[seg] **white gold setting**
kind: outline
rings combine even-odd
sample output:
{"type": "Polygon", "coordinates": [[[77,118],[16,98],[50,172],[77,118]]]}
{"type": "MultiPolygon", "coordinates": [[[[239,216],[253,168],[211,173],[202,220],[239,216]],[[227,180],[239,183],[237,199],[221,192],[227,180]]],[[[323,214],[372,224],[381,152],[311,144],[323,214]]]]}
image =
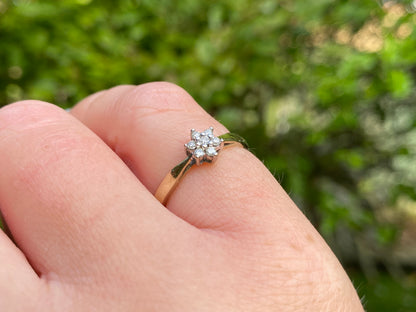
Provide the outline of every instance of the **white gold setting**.
{"type": "Polygon", "coordinates": [[[217,137],[213,134],[213,126],[201,132],[199,132],[192,128],[190,135],[191,139],[192,140],[185,144],[186,153],[194,159],[196,164],[199,165],[205,162],[212,162],[217,156],[219,151],[223,148],[224,144],[224,139],[217,137]]]}

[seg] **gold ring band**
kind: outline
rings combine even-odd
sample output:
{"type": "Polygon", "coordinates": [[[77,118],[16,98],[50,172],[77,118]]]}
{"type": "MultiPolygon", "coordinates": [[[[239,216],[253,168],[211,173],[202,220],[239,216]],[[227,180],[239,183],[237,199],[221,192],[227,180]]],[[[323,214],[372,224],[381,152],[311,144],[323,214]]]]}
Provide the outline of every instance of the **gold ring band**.
{"type": "Polygon", "coordinates": [[[219,152],[223,150],[224,148],[238,145],[248,149],[248,145],[245,139],[234,133],[227,133],[217,137],[213,135],[213,128],[211,127],[203,132],[199,132],[193,129],[191,131],[191,141],[184,145],[188,156],[188,157],[170,171],[162,181],[155,193],[155,197],[165,206],[170,196],[186,173],[194,164],[199,165],[205,162],[211,162],[215,160],[219,152]]]}

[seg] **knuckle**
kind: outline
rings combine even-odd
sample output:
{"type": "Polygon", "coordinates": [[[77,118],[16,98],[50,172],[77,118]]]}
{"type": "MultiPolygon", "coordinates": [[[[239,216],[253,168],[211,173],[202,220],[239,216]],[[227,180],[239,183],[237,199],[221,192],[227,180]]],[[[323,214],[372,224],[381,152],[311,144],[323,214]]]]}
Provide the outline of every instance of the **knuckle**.
{"type": "Polygon", "coordinates": [[[0,132],[9,129],[15,131],[24,130],[28,128],[34,128],[52,120],[57,119],[59,115],[63,115],[62,109],[52,104],[40,101],[32,100],[24,100],[26,101],[21,101],[10,104],[0,109],[0,132]]]}
{"type": "Polygon", "coordinates": [[[24,153],[26,150],[28,155],[43,155],[45,159],[49,160],[60,153],[66,152],[73,149],[78,150],[80,147],[90,143],[89,136],[85,135],[85,132],[71,116],[63,110],[55,105],[44,102],[31,100],[15,102],[0,109],[0,146],[7,150],[16,149],[16,153],[24,153]]]}
{"type": "Polygon", "coordinates": [[[191,110],[195,103],[192,97],[181,87],[172,83],[166,82],[153,82],[140,85],[135,87],[125,94],[127,103],[131,103],[131,109],[135,111],[139,110],[141,115],[148,113],[150,114],[157,113],[162,113],[175,111],[179,111],[181,112],[191,110]]]}
{"type": "Polygon", "coordinates": [[[138,93],[141,93],[149,95],[162,96],[169,96],[176,95],[185,96],[189,96],[189,94],[181,87],[173,83],[167,82],[150,82],[140,85],[136,86],[135,89],[138,93]]]}
{"type": "Polygon", "coordinates": [[[3,152],[0,157],[0,163],[3,167],[7,163],[9,168],[4,174],[15,181],[17,185],[24,185],[29,189],[34,190],[48,178],[57,174],[61,168],[66,168],[79,159],[84,159],[95,152],[97,141],[92,135],[65,111],[54,105],[37,101],[22,101],[10,105],[0,110],[0,148],[3,152]]]}

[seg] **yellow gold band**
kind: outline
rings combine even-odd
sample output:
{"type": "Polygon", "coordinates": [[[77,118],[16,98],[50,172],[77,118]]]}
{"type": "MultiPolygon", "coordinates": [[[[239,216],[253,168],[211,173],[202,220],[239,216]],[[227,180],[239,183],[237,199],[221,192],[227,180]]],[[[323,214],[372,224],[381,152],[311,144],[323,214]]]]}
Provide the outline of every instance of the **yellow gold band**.
{"type": "MultiPolygon", "coordinates": [[[[165,206],[170,196],[186,173],[192,166],[199,163],[197,159],[191,154],[187,158],[172,169],[166,176],[162,181],[155,193],[155,197],[165,206]]],[[[232,133],[227,133],[223,135],[217,137],[221,139],[222,144],[220,150],[227,147],[236,146],[241,146],[248,149],[248,145],[244,138],[236,134],[232,133]]],[[[205,162],[211,162],[211,160],[205,162]]]]}

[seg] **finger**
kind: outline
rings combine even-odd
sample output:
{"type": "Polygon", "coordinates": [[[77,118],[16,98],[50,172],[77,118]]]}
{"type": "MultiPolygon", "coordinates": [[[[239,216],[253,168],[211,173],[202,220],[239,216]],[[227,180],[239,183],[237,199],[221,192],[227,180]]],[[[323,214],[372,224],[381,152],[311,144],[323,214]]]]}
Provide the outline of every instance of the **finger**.
{"type": "Polygon", "coordinates": [[[0,311],[11,311],[11,306],[14,311],[32,311],[37,298],[40,292],[40,280],[22,253],[0,229],[0,311]]]}
{"type": "MultiPolygon", "coordinates": [[[[73,108],[72,113],[101,137],[129,166],[136,175],[150,191],[154,192],[166,174],[185,157],[183,144],[189,140],[189,129],[194,128],[203,130],[213,125],[216,136],[227,132],[226,128],[205,112],[183,89],[168,83],[151,83],[136,87],[130,86],[117,87],[100,94],[93,101],[81,102],[73,108]]],[[[276,206],[276,201],[287,200],[286,195],[272,176],[258,159],[242,148],[234,147],[223,151],[214,164],[193,167],[180,183],[168,202],[168,208],[180,217],[201,228],[226,228],[231,229],[236,226],[258,224],[265,225],[271,218],[264,219],[265,214],[270,215],[270,205],[276,206]]],[[[280,212],[279,217],[291,211],[291,217],[298,212],[294,205],[285,206],[280,212]]]]}
{"type": "MultiPolygon", "coordinates": [[[[245,278],[236,283],[241,284],[248,279],[258,281],[264,287],[263,281],[269,280],[270,297],[283,299],[291,307],[299,307],[299,296],[313,292],[307,297],[302,297],[303,303],[311,303],[314,298],[321,298],[327,294],[323,289],[329,284],[332,289],[327,292],[334,295],[336,303],[342,289],[353,295],[354,290],[344,272],[326,244],[260,161],[245,149],[234,147],[222,151],[215,163],[191,168],[172,195],[167,205],[168,209],[199,228],[220,230],[232,235],[231,243],[222,245],[224,254],[228,254],[232,269],[239,270],[245,278]]],[[[148,189],[153,193],[167,173],[184,158],[183,143],[189,141],[189,129],[195,128],[201,131],[213,125],[216,136],[228,131],[204,111],[183,89],[168,83],[152,83],[134,87],[125,86],[113,88],[86,102],[82,101],[71,112],[97,134],[119,155],[148,189]]]]}
{"type": "Polygon", "coordinates": [[[99,268],[114,272],[121,264],[116,256],[123,258],[127,249],[137,253],[138,248],[143,245],[161,247],[152,240],[174,227],[180,229],[181,225],[176,222],[180,220],[161,207],[153,197],[110,148],[92,132],[68,113],[53,105],[35,101],[27,101],[10,105],[0,110],[0,177],[0,204],[2,212],[17,243],[41,275],[46,275],[50,272],[72,277],[84,274],[91,275],[99,268]]]}

